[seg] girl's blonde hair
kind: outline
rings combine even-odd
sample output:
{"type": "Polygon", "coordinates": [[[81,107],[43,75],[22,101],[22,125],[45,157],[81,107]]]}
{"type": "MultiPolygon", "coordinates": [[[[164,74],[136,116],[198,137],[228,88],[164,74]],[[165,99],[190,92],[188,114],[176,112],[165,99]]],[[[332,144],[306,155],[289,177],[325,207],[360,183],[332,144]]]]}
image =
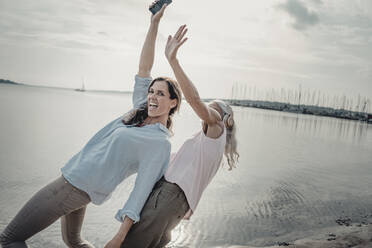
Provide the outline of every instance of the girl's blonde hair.
{"type": "Polygon", "coordinates": [[[240,155],[237,151],[236,129],[236,125],[234,120],[233,117],[233,111],[230,105],[220,100],[214,100],[215,104],[216,102],[223,112],[223,122],[226,128],[227,133],[226,134],[226,141],[224,154],[227,160],[228,166],[229,166],[229,170],[231,170],[236,167],[236,163],[237,163],[240,155]]]}

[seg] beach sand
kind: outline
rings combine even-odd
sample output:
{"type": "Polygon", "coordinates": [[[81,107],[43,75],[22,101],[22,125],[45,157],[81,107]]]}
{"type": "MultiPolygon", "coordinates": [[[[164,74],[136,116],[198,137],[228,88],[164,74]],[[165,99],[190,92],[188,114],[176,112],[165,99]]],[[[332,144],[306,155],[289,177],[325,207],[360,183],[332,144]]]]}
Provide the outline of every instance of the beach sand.
{"type": "MultiPolygon", "coordinates": [[[[331,228],[324,229],[325,233],[317,235],[303,239],[297,240],[293,242],[282,242],[275,246],[269,246],[264,248],[281,248],[285,247],[292,248],[372,248],[372,225],[362,225],[356,224],[351,226],[339,226],[331,228]]],[[[260,247],[248,246],[230,246],[227,248],[258,248],[260,247]]]]}

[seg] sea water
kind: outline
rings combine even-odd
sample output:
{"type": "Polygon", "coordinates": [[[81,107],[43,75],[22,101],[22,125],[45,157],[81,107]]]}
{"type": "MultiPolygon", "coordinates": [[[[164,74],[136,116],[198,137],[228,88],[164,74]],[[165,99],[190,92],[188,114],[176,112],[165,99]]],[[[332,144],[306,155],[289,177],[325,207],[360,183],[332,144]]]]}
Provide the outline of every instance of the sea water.
{"type": "MultiPolygon", "coordinates": [[[[356,222],[361,221],[364,215],[372,215],[372,125],[355,121],[250,108],[234,107],[240,158],[236,169],[229,171],[223,165],[206,190],[191,221],[183,221],[174,229],[170,247],[209,247],[237,245],[265,246],[306,237],[325,227],[337,225],[335,219],[349,217],[356,222]]],[[[71,90],[22,86],[0,85],[0,232],[7,225],[27,200],[42,187],[60,175],[60,169],[74,154],[78,152],[95,133],[106,124],[129,110],[131,106],[131,94],[88,92],[79,92],[71,90]]],[[[111,199],[100,206],[89,204],[83,226],[83,236],[97,247],[101,247],[114,236],[120,225],[114,218],[115,212],[123,206],[133,186],[136,177],[132,176],[118,187],[111,199]]],[[[171,139],[173,151],[177,151],[185,139],[201,129],[201,123],[187,103],[183,101],[180,113],[175,116],[174,125],[175,134],[171,139]]],[[[65,247],[61,237],[60,222],[57,222],[28,240],[29,247],[65,247]]]]}

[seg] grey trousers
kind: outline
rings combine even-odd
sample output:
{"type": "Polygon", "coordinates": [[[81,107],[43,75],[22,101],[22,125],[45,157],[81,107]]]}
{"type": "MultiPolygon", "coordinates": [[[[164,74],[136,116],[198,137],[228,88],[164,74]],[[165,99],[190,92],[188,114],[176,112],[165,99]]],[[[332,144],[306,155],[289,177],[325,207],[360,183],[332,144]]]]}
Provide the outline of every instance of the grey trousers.
{"type": "Polygon", "coordinates": [[[87,204],[90,203],[90,198],[87,193],[74,187],[62,176],[43,188],[32,197],[23,207],[0,235],[0,243],[3,248],[23,248],[27,247],[25,241],[32,236],[49,226],[61,217],[62,235],[64,241],[68,247],[77,248],[93,248],[93,246],[81,238],[80,234],[87,204]]]}
{"type": "Polygon", "coordinates": [[[186,197],[182,189],[176,184],[170,183],[163,178],[158,181],[143,208],[140,217],[140,221],[133,225],[127,235],[121,247],[124,248],[156,248],[165,247],[165,245],[171,241],[171,232],[179,223],[187,212],[189,207],[186,197]]]}

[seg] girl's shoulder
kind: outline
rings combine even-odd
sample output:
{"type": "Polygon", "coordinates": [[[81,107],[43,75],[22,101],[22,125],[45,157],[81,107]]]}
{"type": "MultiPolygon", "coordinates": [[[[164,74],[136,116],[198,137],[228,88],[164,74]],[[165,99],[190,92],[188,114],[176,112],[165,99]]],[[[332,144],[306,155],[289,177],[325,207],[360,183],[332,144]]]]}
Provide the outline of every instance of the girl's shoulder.
{"type": "Polygon", "coordinates": [[[224,125],[222,121],[219,121],[212,125],[204,123],[203,122],[202,133],[207,137],[213,139],[217,139],[223,135],[224,129],[224,125]]]}

